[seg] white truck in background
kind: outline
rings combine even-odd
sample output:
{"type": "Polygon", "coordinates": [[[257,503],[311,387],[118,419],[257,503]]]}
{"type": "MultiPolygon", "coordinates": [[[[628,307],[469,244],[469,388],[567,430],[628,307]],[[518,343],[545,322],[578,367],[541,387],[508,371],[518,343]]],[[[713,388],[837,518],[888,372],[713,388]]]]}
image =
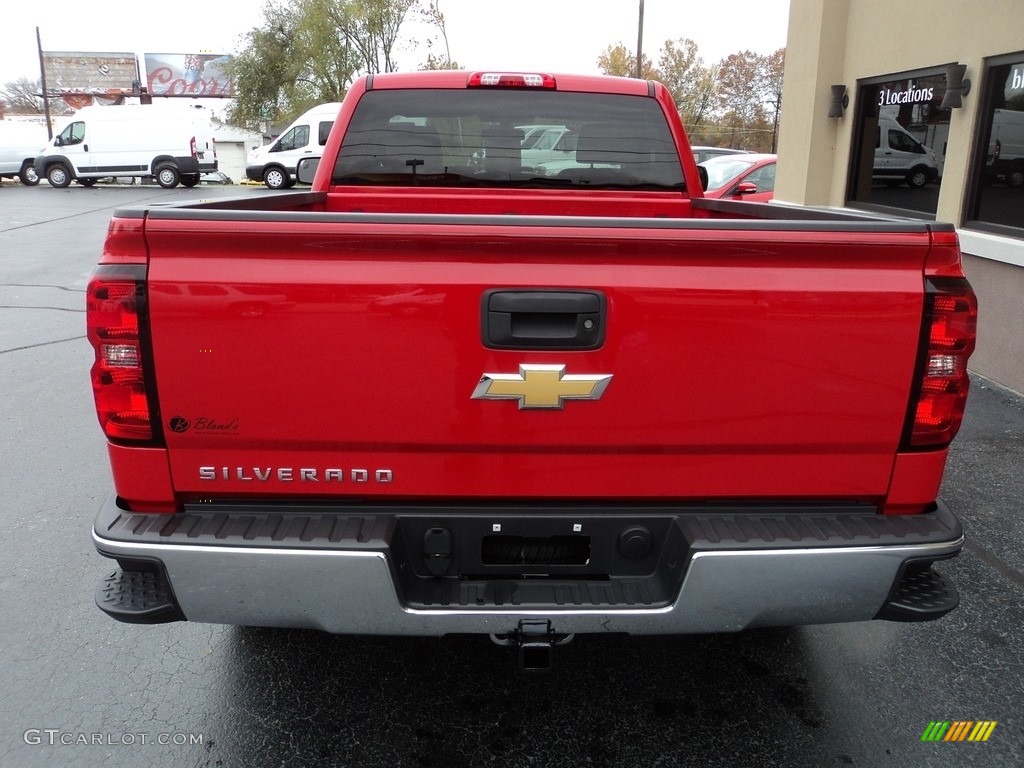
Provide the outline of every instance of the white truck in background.
{"type": "Polygon", "coordinates": [[[295,120],[276,138],[269,144],[252,151],[247,158],[246,177],[251,181],[262,182],[270,189],[289,189],[297,181],[296,170],[299,159],[321,157],[324,145],[340,109],[341,103],[326,103],[312,108],[295,120]]]}
{"type": "Polygon", "coordinates": [[[991,176],[1003,180],[1011,187],[1018,187],[1024,184],[1024,112],[1004,109],[994,109],[987,159],[987,170],[991,176]]]}
{"type": "Polygon", "coordinates": [[[148,105],[96,106],[85,107],[66,119],[55,136],[40,152],[35,161],[35,172],[55,187],[67,187],[73,180],[87,187],[106,177],[154,177],[160,186],[167,189],[182,185],[192,187],[199,183],[201,174],[217,170],[216,149],[210,112],[201,105],[152,104],[148,105]]]}
{"type": "Polygon", "coordinates": [[[35,158],[48,141],[46,126],[42,123],[5,119],[0,121],[0,178],[18,178],[23,185],[33,186],[39,183],[39,177],[35,168],[35,158]]]}
{"type": "Polygon", "coordinates": [[[876,132],[874,168],[873,174],[874,178],[893,186],[904,183],[913,188],[920,188],[939,179],[939,163],[935,152],[920,141],[895,119],[888,117],[881,117],[876,132]]]}

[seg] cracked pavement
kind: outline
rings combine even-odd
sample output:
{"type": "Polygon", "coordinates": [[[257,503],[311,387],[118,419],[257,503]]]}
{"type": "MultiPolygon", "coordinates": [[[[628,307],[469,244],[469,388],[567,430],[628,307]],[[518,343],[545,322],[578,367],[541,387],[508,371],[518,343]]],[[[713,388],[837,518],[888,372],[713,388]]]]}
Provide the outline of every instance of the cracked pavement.
{"type": "Polygon", "coordinates": [[[89,538],[92,519],[110,487],[109,470],[89,388],[90,349],[84,338],[84,290],[114,208],[152,201],[274,193],[262,188],[163,190],[148,187],[24,188],[6,182],[0,189],[0,564],[0,768],[123,766],[183,767],[322,766],[752,766],[1015,766],[1024,764],[1024,525],[1024,397],[976,378],[964,427],[953,448],[942,495],[964,523],[969,541],[962,555],[942,567],[961,591],[961,608],[940,621],[917,625],[876,622],[675,638],[582,637],[555,651],[553,674],[537,678],[517,674],[511,652],[482,638],[411,639],[340,637],[317,633],[181,623],[148,627],[113,623],[93,605],[93,590],[110,563],[97,555],[89,538]],[[921,743],[922,732],[933,720],[996,720],[998,725],[986,743],[921,743]]]}

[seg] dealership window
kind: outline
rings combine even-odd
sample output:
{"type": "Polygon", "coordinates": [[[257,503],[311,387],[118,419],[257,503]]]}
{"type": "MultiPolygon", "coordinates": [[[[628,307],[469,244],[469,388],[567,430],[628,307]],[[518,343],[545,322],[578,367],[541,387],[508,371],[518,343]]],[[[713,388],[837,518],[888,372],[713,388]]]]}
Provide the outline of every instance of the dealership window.
{"type": "Polygon", "coordinates": [[[968,227],[1024,238],[1024,126],[1024,53],[987,60],[983,78],[980,112],[974,144],[974,159],[966,219],[968,227]]]}
{"type": "Polygon", "coordinates": [[[846,204],[855,207],[895,209],[910,215],[934,218],[937,208],[948,134],[950,110],[940,107],[945,91],[945,70],[938,68],[859,81],[855,130],[846,204]]]}

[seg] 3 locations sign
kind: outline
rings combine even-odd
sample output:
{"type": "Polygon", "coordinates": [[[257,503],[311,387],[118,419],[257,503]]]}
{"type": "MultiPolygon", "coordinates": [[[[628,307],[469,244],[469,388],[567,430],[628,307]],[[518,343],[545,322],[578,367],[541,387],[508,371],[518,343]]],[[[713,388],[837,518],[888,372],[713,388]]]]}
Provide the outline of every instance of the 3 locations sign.
{"type": "Polygon", "coordinates": [[[920,87],[912,83],[906,86],[900,84],[897,88],[887,87],[881,88],[879,95],[879,107],[898,105],[913,104],[924,104],[932,101],[935,97],[935,88],[931,86],[920,87]]]}
{"type": "Polygon", "coordinates": [[[145,67],[149,94],[163,96],[222,97],[227,98],[234,96],[234,84],[225,69],[231,57],[226,55],[207,53],[145,54],[145,67]]]}

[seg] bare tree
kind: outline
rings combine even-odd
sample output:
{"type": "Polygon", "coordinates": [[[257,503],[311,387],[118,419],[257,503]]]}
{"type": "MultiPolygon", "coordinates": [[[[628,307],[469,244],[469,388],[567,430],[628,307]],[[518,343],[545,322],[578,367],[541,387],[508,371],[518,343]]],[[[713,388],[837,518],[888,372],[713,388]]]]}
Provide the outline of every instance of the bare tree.
{"type": "Polygon", "coordinates": [[[785,58],[785,49],[782,48],[762,58],[762,88],[766,102],[767,110],[772,123],[772,142],[771,149],[773,153],[777,151],[778,128],[782,105],[782,92],[785,58]]]}
{"type": "MultiPolygon", "coordinates": [[[[445,19],[440,7],[438,0],[428,0],[427,5],[420,10],[421,15],[427,24],[437,29],[444,46],[444,54],[435,55],[432,51],[428,53],[426,62],[420,68],[424,70],[437,70],[460,69],[459,63],[452,59],[445,19]]],[[[428,48],[433,47],[433,40],[429,39],[426,42],[428,48]]]]}
{"type": "Polygon", "coordinates": [[[761,57],[748,49],[731,55],[721,62],[719,73],[719,104],[723,112],[732,114],[743,124],[752,124],[765,116],[764,100],[761,88],[761,57]]]}
{"type": "MultiPolygon", "coordinates": [[[[17,115],[36,115],[45,113],[41,84],[39,80],[31,80],[27,78],[20,78],[14,81],[8,82],[0,89],[0,102],[4,102],[6,114],[17,115]]],[[[72,111],[62,100],[50,98],[50,112],[57,115],[68,114],[72,111]]]]}

